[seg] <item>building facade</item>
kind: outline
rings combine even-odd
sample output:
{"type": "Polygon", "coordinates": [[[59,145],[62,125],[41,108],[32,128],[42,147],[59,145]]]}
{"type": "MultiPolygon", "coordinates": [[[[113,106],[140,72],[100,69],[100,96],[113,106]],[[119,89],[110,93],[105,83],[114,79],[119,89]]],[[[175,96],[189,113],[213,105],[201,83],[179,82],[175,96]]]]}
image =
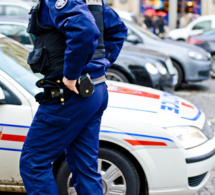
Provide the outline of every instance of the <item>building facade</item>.
{"type": "MultiPolygon", "coordinates": [[[[144,10],[151,8],[157,10],[163,10],[167,12],[168,12],[169,2],[169,0],[106,0],[106,4],[107,3],[113,7],[113,8],[125,11],[134,12],[132,13],[137,14],[144,13],[144,10]]],[[[178,0],[178,13],[182,13],[189,12],[201,15],[215,14],[215,0],[178,0]]]]}

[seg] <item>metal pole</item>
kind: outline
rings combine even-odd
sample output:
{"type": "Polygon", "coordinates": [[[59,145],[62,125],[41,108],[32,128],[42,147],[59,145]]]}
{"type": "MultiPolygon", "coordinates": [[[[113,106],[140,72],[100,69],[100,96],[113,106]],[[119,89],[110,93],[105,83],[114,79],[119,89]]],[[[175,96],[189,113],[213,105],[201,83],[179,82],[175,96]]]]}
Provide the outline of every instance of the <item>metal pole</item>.
{"type": "Polygon", "coordinates": [[[177,0],[169,0],[169,26],[170,30],[174,29],[176,28],[177,14],[177,2],[178,4],[177,0]]]}
{"type": "Polygon", "coordinates": [[[186,4],[186,0],[181,0],[181,15],[183,16],[185,14],[186,4]]]}

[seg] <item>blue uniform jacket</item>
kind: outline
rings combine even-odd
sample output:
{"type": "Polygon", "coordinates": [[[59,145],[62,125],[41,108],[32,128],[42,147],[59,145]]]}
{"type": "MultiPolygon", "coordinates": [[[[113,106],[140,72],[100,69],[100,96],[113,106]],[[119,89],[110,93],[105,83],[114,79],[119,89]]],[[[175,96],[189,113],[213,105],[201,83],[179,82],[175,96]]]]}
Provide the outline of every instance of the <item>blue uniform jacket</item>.
{"type": "Polygon", "coordinates": [[[119,54],[123,44],[124,40],[127,35],[127,28],[113,9],[108,6],[109,5],[104,4],[103,8],[104,22],[104,41],[106,52],[106,58],[97,59],[91,60],[92,57],[98,44],[98,38],[100,34],[99,30],[95,23],[95,20],[88,8],[88,6],[81,0],[68,0],[67,4],[61,9],[57,9],[55,6],[56,0],[43,0],[42,4],[40,17],[40,21],[43,26],[50,26],[54,27],[58,29],[66,36],[67,40],[66,42],[67,46],[64,57],[64,68],[63,72],[64,76],[71,80],[75,80],[79,78],[82,73],[89,73],[93,79],[104,75],[106,71],[110,66],[117,58],[119,54]]]}

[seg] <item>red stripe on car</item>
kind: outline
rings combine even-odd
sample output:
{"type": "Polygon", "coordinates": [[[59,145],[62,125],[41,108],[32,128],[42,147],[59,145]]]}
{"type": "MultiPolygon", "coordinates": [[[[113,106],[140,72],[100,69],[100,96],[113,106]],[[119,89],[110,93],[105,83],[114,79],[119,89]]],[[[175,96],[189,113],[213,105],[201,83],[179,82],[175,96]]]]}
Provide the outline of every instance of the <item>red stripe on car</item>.
{"type": "Polygon", "coordinates": [[[123,140],[134,146],[140,145],[151,146],[167,146],[167,144],[163,142],[158,142],[150,141],[136,140],[129,140],[125,139],[123,140]]]}
{"type": "Polygon", "coordinates": [[[190,108],[194,109],[194,107],[190,105],[183,102],[181,102],[182,105],[190,108]]]}
{"type": "Polygon", "coordinates": [[[6,134],[2,134],[1,139],[1,140],[8,141],[23,142],[25,141],[26,137],[27,136],[16,135],[6,134]]]}
{"type": "Polygon", "coordinates": [[[160,99],[160,95],[150,93],[138,90],[126,88],[124,87],[120,87],[112,85],[108,85],[108,91],[111,92],[126,94],[139,96],[151,98],[158,99],[160,99]]]}

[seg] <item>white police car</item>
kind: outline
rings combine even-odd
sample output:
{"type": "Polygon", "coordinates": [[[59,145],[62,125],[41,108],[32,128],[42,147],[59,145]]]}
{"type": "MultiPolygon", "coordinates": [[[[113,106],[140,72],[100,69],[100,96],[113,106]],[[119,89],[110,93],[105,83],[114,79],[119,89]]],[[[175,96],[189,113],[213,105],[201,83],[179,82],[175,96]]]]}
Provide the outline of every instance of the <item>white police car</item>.
{"type": "MultiPolygon", "coordinates": [[[[170,94],[148,88],[133,85],[114,82],[108,82],[109,88],[109,105],[103,116],[100,138],[99,170],[102,174],[104,195],[137,195],[141,194],[166,195],[179,195],[193,194],[203,187],[209,177],[215,162],[215,141],[214,132],[202,111],[191,103],[185,100],[170,94]]],[[[19,160],[22,147],[24,141],[30,125],[38,106],[34,99],[34,95],[39,92],[35,85],[38,77],[29,70],[26,60],[28,53],[22,46],[11,40],[0,35],[0,147],[0,191],[24,192],[24,187],[19,172],[19,160]]],[[[76,194],[71,182],[70,181],[71,175],[65,162],[64,154],[55,162],[53,162],[53,170],[59,189],[60,195],[68,194],[72,195],[76,194]]]]}

